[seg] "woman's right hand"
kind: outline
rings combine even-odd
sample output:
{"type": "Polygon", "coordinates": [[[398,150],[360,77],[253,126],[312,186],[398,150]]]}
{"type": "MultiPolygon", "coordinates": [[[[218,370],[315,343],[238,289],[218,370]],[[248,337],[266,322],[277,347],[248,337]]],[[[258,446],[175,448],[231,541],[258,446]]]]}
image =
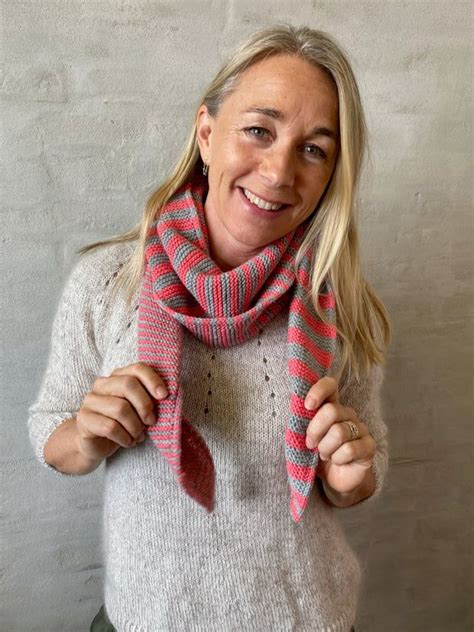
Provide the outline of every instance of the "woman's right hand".
{"type": "Polygon", "coordinates": [[[154,412],[154,400],[164,399],[168,394],[165,384],[153,368],[141,362],[115,369],[109,377],[98,377],[95,381],[92,389],[84,398],[81,407],[76,416],[77,440],[77,449],[87,460],[99,462],[115,453],[120,447],[129,448],[144,440],[146,427],[156,423],[154,412]]]}

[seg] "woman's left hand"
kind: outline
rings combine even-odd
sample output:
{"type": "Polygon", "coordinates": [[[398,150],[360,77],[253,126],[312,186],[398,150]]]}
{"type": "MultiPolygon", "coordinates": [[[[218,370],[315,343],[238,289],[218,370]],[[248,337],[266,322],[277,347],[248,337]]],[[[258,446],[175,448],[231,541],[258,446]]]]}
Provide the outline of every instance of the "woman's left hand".
{"type": "Polygon", "coordinates": [[[340,493],[347,493],[353,491],[363,482],[372,466],[376,450],[376,444],[365,423],[358,420],[357,413],[351,407],[346,407],[339,402],[338,393],[338,383],[334,378],[324,377],[311,387],[305,399],[305,405],[308,410],[318,410],[308,426],[306,437],[306,444],[308,448],[318,448],[319,454],[319,460],[317,474],[332,489],[340,493]],[[359,438],[351,440],[351,430],[344,420],[349,420],[355,423],[359,432],[359,438]]]}

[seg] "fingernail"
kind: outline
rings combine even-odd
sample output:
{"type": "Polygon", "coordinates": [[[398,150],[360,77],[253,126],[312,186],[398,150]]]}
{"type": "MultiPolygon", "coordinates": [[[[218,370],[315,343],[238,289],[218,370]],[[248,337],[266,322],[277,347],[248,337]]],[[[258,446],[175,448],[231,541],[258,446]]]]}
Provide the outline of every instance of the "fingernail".
{"type": "Polygon", "coordinates": [[[158,387],[155,392],[157,397],[161,399],[167,397],[168,393],[166,389],[163,387],[158,387]]]}
{"type": "Polygon", "coordinates": [[[315,400],[311,398],[307,398],[305,401],[305,408],[308,410],[315,410],[316,408],[316,402],[315,400]]]}
{"type": "Polygon", "coordinates": [[[137,441],[138,442],[143,442],[145,440],[146,436],[144,432],[143,432],[138,436],[137,441]]]}
{"type": "Polygon", "coordinates": [[[149,425],[153,425],[156,423],[156,419],[154,414],[152,413],[150,413],[145,419],[145,424],[149,425]]]}
{"type": "Polygon", "coordinates": [[[313,438],[312,438],[308,436],[306,438],[306,445],[308,449],[312,449],[316,447],[316,443],[313,438]]]}

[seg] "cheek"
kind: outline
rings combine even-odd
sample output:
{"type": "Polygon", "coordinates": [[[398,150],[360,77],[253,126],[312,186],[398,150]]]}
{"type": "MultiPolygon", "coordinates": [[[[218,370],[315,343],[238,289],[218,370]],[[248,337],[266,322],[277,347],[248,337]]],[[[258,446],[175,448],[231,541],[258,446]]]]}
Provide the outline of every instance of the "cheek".
{"type": "Polygon", "coordinates": [[[226,148],[220,154],[218,160],[218,169],[221,173],[221,177],[231,184],[233,179],[237,178],[247,173],[253,166],[256,162],[254,154],[249,146],[245,142],[239,141],[234,139],[234,142],[225,145],[226,148]]]}
{"type": "Polygon", "coordinates": [[[331,172],[325,170],[316,174],[304,184],[305,195],[304,196],[309,206],[313,209],[316,207],[322,196],[330,179],[331,172]]]}

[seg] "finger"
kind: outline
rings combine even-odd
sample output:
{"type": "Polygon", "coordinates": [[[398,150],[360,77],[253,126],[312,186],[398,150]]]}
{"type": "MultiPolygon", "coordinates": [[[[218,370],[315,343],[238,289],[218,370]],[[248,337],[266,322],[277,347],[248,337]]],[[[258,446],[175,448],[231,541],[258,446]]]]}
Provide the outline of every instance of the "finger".
{"type": "MultiPolygon", "coordinates": [[[[135,376],[127,374],[116,374],[109,377],[100,377],[95,380],[93,387],[92,392],[102,396],[111,396],[119,398],[124,398],[129,401],[142,421],[146,425],[152,425],[156,423],[154,411],[156,396],[150,397],[149,391],[145,389],[142,382],[135,376]]],[[[117,416],[112,415],[115,419],[117,416]]]]}
{"type": "Polygon", "coordinates": [[[338,403],[327,402],[322,405],[308,425],[306,436],[306,445],[310,449],[320,445],[321,440],[323,439],[333,425],[337,425],[337,422],[348,420],[357,421],[357,413],[351,408],[338,403]]]}
{"type": "MultiPolygon", "coordinates": [[[[86,408],[94,412],[114,420],[121,424],[127,432],[132,438],[136,439],[145,428],[145,427],[132,404],[126,398],[119,396],[99,395],[94,392],[90,392],[85,396],[83,404],[86,408]]],[[[145,394],[147,398],[151,401],[148,395],[145,394]]]]}
{"type": "Polygon", "coordinates": [[[338,402],[338,383],[336,379],[328,376],[325,376],[312,386],[308,392],[305,399],[305,407],[309,410],[315,410],[321,406],[325,401],[334,402],[334,403],[338,402]]]}
{"type": "Polygon", "coordinates": [[[143,385],[154,398],[163,399],[168,396],[168,390],[164,382],[160,376],[152,367],[141,362],[139,362],[123,367],[117,367],[110,375],[132,375],[139,379],[143,385]]]}
{"type": "MultiPolygon", "coordinates": [[[[350,429],[346,423],[342,422],[336,422],[331,426],[326,434],[318,444],[318,449],[323,460],[328,459],[342,446],[347,443],[353,443],[357,440],[351,440],[352,435],[350,429]]],[[[353,419],[352,421],[356,424],[359,432],[359,439],[365,436],[369,433],[364,430],[365,425],[360,423],[353,419]]]]}
{"type": "Polygon", "coordinates": [[[86,440],[99,437],[108,439],[124,448],[128,448],[135,444],[135,440],[118,421],[98,413],[97,413],[82,407],[77,416],[77,426],[79,437],[86,440]]]}
{"type": "Polygon", "coordinates": [[[320,452],[320,457],[324,460],[331,460],[332,463],[339,465],[343,465],[354,462],[371,464],[375,455],[376,447],[375,441],[373,439],[370,435],[366,435],[359,439],[346,442],[329,455],[324,453],[320,452]]]}

